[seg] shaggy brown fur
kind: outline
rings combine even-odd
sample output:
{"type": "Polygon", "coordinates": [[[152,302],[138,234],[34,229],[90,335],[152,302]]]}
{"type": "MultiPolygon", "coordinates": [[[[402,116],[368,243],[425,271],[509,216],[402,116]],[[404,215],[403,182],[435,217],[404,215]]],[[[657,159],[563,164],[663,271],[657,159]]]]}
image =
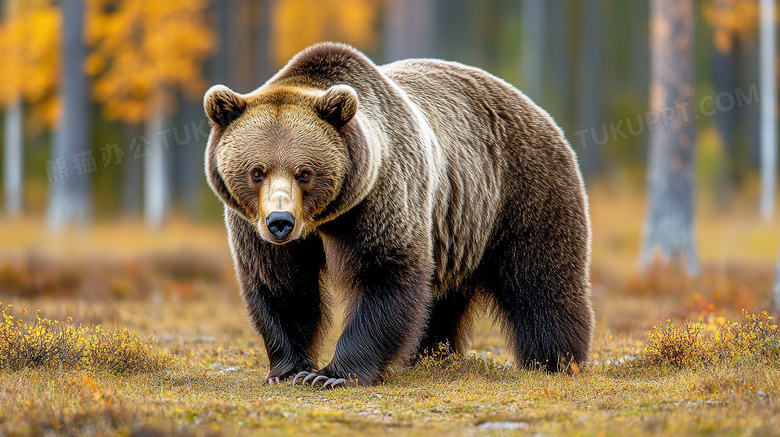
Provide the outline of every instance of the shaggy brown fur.
{"type": "Polygon", "coordinates": [[[212,187],[225,204],[230,244],[248,313],[264,339],[270,361],[269,383],[302,372],[334,386],[346,379],[367,385],[381,380],[390,364],[445,344],[462,353],[468,332],[467,316],[474,300],[492,302],[520,365],[556,371],[587,359],[593,326],[588,280],[590,235],[587,200],[574,155],[559,128],[543,110],[509,84],[477,68],[436,60],[406,60],[379,67],[358,51],[343,44],[324,43],[301,52],[262,87],[244,96],[215,85],[205,96],[205,110],[213,122],[205,168],[212,187]],[[344,293],[349,304],[347,318],[331,363],[317,371],[317,353],[328,312],[321,286],[321,272],[344,293]],[[267,216],[275,210],[290,214],[295,224],[290,234],[281,238],[268,231],[267,216]]]}

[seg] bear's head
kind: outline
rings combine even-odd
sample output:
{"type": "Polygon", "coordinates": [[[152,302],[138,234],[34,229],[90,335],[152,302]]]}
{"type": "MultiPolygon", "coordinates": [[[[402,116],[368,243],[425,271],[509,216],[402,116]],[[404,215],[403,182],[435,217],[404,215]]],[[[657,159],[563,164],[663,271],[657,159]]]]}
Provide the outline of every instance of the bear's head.
{"type": "Polygon", "coordinates": [[[204,96],[204,106],[212,125],[212,132],[206,154],[206,170],[209,182],[222,201],[252,223],[266,241],[281,244],[294,240],[314,230],[340,197],[345,184],[350,185],[348,173],[354,171],[353,160],[361,152],[354,150],[361,134],[354,118],[358,109],[358,96],[352,87],[340,84],[323,91],[299,87],[278,87],[267,90],[261,89],[251,94],[241,95],[222,85],[213,86],[204,96]]]}

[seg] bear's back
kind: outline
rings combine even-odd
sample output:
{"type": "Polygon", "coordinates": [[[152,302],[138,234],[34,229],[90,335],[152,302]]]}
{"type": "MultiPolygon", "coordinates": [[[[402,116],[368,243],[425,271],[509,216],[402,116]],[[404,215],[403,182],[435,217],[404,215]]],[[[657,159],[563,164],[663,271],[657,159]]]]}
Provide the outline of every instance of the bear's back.
{"type": "Polygon", "coordinates": [[[504,228],[508,222],[496,227],[497,221],[513,222],[518,228],[523,225],[523,216],[531,216],[533,208],[542,208],[546,195],[537,191],[544,184],[534,178],[548,178],[553,174],[559,174],[563,180],[579,181],[576,159],[563,134],[547,113],[514,87],[483,70],[458,63],[431,59],[413,59],[395,62],[378,68],[400,87],[423,113],[436,136],[444,168],[436,197],[434,212],[435,253],[439,285],[444,288],[452,287],[475,269],[493,236],[492,230],[504,228]],[[528,193],[528,187],[537,187],[534,193],[528,193]]]}
{"type": "Polygon", "coordinates": [[[493,84],[480,84],[479,71],[459,64],[434,60],[420,59],[396,62],[379,68],[405,92],[413,103],[419,107],[435,134],[442,167],[438,189],[434,196],[434,252],[437,268],[435,286],[445,289],[457,284],[477,267],[485,248],[499,208],[501,191],[501,181],[504,169],[500,122],[490,103],[493,84]]]}

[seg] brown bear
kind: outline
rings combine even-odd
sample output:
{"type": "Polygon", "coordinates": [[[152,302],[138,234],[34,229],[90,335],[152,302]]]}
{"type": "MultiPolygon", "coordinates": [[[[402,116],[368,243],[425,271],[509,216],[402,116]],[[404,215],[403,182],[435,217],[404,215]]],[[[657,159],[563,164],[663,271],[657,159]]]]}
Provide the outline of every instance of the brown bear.
{"type": "Polygon", "coordinates": [[[520,366],[559,371],[588,357],[594,321],[589,292],[590,230],[587,199],[573,150],[549,115],[514,87],[482,70],[457,63],[431,59],[414,59],[378,66],[354,48],[338,43],[320,43],[301,52],[262,86],[249,94],[238,94],[219,84],[205,94],[204,103],[212,128],[206,153],[206,171],[209,183],[224,204],[230,246],[240,287],[252,322],[263,338],[271,366],[265,384],[293,376],[329,387],[350,384],[372,384],[381,380],[391,365],[447,344],[450,352],[463,352],[468,334],[468,315],[477,302],[490,302],[520,366]],[[342,292],[348,305],[345,323],[331,362],[320,370],[316,357],[329,317],[325,283],[342,292]]]}

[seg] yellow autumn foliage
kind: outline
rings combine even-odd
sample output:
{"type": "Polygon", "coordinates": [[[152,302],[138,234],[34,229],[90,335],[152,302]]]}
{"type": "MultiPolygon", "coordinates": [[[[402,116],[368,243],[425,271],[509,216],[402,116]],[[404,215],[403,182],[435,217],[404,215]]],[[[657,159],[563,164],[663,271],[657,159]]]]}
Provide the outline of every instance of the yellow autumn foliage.
{"type": "Polygon", "coordinates": [[[378,42],[375,25],[381,0],[282,0],[277,3],[273,25],[272,33],[275,44],[275,60],[278,65],[282,65],[297,52],[312,44],[326,39],[335,40],[351,44],[363,49],[374,48],[378,42]]]}
{"type": "Polygon", "coordinates": [[[155,92],[160,86],[169,90],[181,89],[189,95],[196,96],[203,92],[206,85],[202,75],[203,63],[215,49],[217,38],[215,31],[207,24],[206,9],[210,0],[88,0],[86,40],[92,49],[86,60],[86,70],[95,77],[93,91],[95,99],[103,104],[107,118],[135,122],[142,121],[150,111],[155,92]]]}
{"type": "Polygon", "coordinates": [[[9,0],[9,4],[3,4],[5,16],[0,28],[0,80],[4,89],[0,96],[0,106],[6,106],[20,99],[32,103],[37,113],[41,114],[41,119],[47,124],[53,123],[57,116],[56,91],[60,55],[59,48],[61,21],[61,13],[52,0],[9,0]]]}
{"type": "MultiPolygon", "coordinates": [[[[155,93],[160,87],[170,90],[180,89],[194,97],[199,97],[207,85],[203,77],[203,63],[215,52],[218,36],[208,21],[207,10],[210,0],[86,0],[84,38],[89,50],[84,68],[94,78],[91,84],[94,99],[103,104],[106,117],[132,122],[142,121],[151,110],[155,93]]],[[[0,27],[0,77],[6,91],[0,95],[0,106],[6,106],[20,98],[35,105],[35,111],[43,114],[40,118],[50,125],[57,119],[57,91],[61,54],[61,11],[55,0],[9,0],[4,9],[4,19],[0,27]]],[[[279,0],[274,6],[272,21],[272,48],[277,66],[281,65],[297,52],[309,45],[326,39],[343,41],[364,49],[371,49],[379,42],[375,24],[383,0],[279,0]]]]}
{"type": "Polygon", "coordinates": [[[758,21],[758,2],[755,0],[710,0],[703,4],[703,15],[705,19],[713,28],[713,35],[715,46],[719,51],[726,53],[731,51],[734,38],[737,37],[744,38],[757,27],[758,21]]]}

